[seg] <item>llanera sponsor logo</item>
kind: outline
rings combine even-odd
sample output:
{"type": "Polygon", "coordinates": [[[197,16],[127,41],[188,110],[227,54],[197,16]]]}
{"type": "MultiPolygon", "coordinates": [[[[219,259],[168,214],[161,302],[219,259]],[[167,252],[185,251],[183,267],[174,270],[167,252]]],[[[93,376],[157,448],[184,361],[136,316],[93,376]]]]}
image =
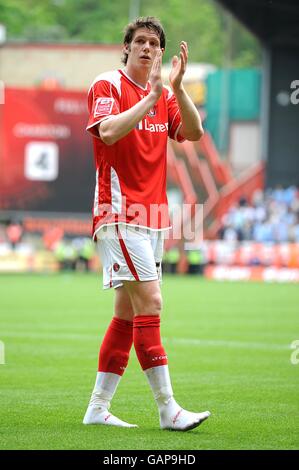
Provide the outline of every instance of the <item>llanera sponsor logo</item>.
{"type": "Polygon", "coordinates": [[[136,128],[139,130],[150,131],[148,132],[155,133],[161,133],[168,132],[168,122],[164,123],[148,123],[147,119],[144,119],[137,124],[136,128]]]}

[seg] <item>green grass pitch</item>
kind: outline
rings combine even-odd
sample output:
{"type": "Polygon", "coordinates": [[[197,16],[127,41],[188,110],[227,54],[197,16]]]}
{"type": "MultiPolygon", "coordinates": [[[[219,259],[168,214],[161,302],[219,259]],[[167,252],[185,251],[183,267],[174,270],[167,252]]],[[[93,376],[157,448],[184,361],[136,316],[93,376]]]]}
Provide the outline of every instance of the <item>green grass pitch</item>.
{"type": "Polygon", "coordinates": [[[163,287],[164,309],[162,319],[162,333],[168,357],[176,399],[183,406],[193,411],[211,410],[212,416],[202,426],[186,433],[180,433],[160,430],[156,408],[145,377],[141,371],[133,349],[128,367],[113,401],[111,411],[122,419],[139,425],[139,429],[123,429],[106,426],[85,426],[81,424],[95,379],[99,344],[112,314],[113,292],[102,292],[101,278],[93,274],[59,274],[55,275],[0,275],[0,340],[5,344],[5,364],[0,366],[0,449],[99,449],[104,450],[131,449],[169,450],[226,449],[299,449],[299,366],[291,363],[291,343],[299,338],[299,285],[279,284],[211,282],[195,277],[164,277],[163,287]]]}

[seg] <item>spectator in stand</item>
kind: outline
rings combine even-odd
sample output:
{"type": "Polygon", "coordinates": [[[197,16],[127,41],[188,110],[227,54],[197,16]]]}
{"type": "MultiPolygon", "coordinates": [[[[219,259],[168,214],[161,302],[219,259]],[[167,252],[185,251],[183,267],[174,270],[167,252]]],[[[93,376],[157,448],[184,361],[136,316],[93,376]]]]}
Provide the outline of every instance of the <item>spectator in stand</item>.
{"type": "Polygon", "coordinates": [[[234,240],[238,241],[251,240],[262,243],[272,242],[279,243],[284,243],[298,240],[298,233],[299,195],[298,189],[293,186],[285,189],[278,185],[274,190],[268,189],[263,193],[260,189],[254,193],[252,199],[252,206],[243,196],[239,201],[237,205],[231,207],[223,217],[222,226],[219,232],[219,237],[224,240],[230,241],[234,240]]]}
{"type": "Polygon", "coordinates": [[[72,246],[75,251],[76,255],[76,260],[75,262],[76,270],[88,272],[90,269],[90,263],[95,253],[94,244],[89,238],[83,237],[75,238],[72,243],[72,246]]]}
{"type": "Polygon", "coordinates": [[[62,271],[71,271],[75,270],[76,262],[76,251],[72,245],[73,244],[69,241],[64,240],[66,239],[62,239],[56,244],[55,251],[55,255],[57,260],[59,264],[59,269],[62,271]]]}
{"type": "Polygon", "coordinates": [[[22,224],[16,221],[12,221],[7,227],[6,232],[7,237],[9,242],[10,242],[12,248],[14,251],[17,245],[21,240],[23,233],[23,229],[22,224]]]}
{"type": "Polygon", "coordinates": [[[293,226],[291,226],[290,231],[290,241],[295,243],[299,243],[299,211],[298,211],[296,216],[296,220],[293,226]]]}
{"type": "Polygon", "coordinates": [[[175,246],[167,250],[165,250],[162,262],[163,267],[163,271],[168,272],[166,273],[176,274],[177,270],[177,266],[179,262],[180,258],[180,253],[179,249],[175,246]]]}
{"type": "Polygon", "coordinates": [[[273,234],[272,235],[272,240],[270,241],[274,241],[278,243],[288,242],[289,238],[289,225],[283,217],[280,218],[279,216],[273,214],[270,220],[270,224],[272,227],[273,234]]]}
{"type": "Polygon", "coordinates": [[[220,230],[218,235],[221,240],[230,241],[235,241],[239,240],[239,235],[237,231],[231,222],[231,214],[227,214],[223,216],[222,221],[222,226],[220,230]]]}
{"type": "Polygon", "coordinates": [[[202,275],[203,273],[204,260],[203,255],[201,248],[196,248],[198,249],[189,250],[187,251],[188,269],[188,274],[190,274],[194,275],[198,274],[202,275]]]}
{"type": "Polygon", "coordinates": [[[260,243],[269,242],[273,241],[274,240],[273,229],[272,225],[267,221],[263,221],[263,222],[255,224],[253,228],[253,240],[260,243]]]}

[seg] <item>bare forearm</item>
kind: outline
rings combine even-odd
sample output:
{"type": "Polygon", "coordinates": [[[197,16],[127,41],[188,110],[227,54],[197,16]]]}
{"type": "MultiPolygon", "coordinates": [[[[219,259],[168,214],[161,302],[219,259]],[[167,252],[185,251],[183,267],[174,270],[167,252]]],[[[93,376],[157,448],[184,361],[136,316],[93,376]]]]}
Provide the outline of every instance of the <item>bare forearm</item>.
{"type": "Polygon", "coordinates": [[[104,143],[108,145],[112,145],[120,139],[127,135],[131,130],[135,128],[139,121],[143,119],[148,112],[154,105],[158,98],[154,93],[151,93],[137,103],[131,108],[117,115],[114,115],[105,120],[100,124],[98,126],[99,134],[104,143]]]}
{"type": "Polygon", "coordinates": [[[181,116],[182,122],[182,126],[179,132],[185,139],[194,141],[200,139],[204,132],[203,130],[200,116],[194,104],[191,99],[188,95],[183,86],[182,86],[177,90],[173,90],[178,104],[181,116]]]}

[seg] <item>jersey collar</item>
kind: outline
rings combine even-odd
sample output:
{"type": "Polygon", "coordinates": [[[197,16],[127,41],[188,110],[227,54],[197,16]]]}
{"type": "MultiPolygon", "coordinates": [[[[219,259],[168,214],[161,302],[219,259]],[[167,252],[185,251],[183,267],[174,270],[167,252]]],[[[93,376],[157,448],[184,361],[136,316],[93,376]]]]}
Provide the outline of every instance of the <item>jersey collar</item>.
{"type": "Polygon", "coordinates": [[[146,87],[144,87],[139,84],[132,79],[124,70],[125,69],[121,69],[121,70],[118,71],[123,75],[132,83],[136,86],[144,91],[147,91],[148,89],[148,83],[146,87]]]}

